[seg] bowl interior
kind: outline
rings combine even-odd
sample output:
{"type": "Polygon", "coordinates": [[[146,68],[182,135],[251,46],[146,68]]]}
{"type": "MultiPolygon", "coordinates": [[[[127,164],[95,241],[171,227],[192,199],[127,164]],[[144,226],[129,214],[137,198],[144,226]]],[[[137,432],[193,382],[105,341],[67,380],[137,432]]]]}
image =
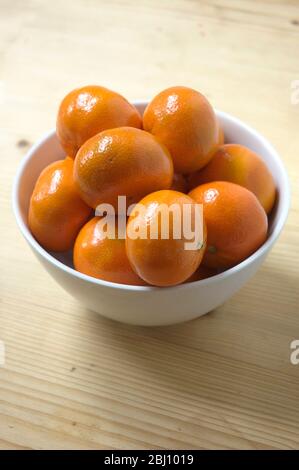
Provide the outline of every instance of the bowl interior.
{"type": "MultiPolygon", "coordinates": [[[[254,130],[239,120],[221,111],[216,112],[224,131],[226,143],[232,142],[247,146],[261,156],[272,173],[277,185],[277,198],[275,206],[270,216],[268,242],[270,238],[276,238],[281,230],[287,215],[289,204],[289,194],[288,179],[283,165],[280,158],[269,142],[254,130]]],[[[25,158],[16,178],[13,200],[15,213],[21,229],[24,235],[31,245],[37,244],[36,243],[27,226],[27,217],[30,198],[36,181],[40,173],[46,166],[54,161],[65,157],[65,153],[62,149],[57,139],[55,132],[53,131],[44,136],[29,152],[25,158]]],[[[55,259],[70,267],[73,267],[71,253],[50,253],[55,259]]],[[[134,102],[142,115],[147,102],[134,102]]]]}

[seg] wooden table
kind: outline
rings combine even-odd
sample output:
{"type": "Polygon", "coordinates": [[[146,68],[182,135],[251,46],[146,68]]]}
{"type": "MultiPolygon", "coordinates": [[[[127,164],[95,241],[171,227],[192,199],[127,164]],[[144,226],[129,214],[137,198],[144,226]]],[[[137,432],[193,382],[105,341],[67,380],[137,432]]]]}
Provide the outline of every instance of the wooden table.
{"type": "Polygon", "coordinates": [[[290,341],[299,338],[298,264],[299,201],[299,105],[291,102],[292,82],[299,79],[299,1],[242,1],[150,0],[76,1],[0,0],[0,88],[1,154],[0,189],[1,204],[0,339],[6,344],[6,364],[0,371],[0,449],[86,448],[90,449],[191,448],[250,448],[299,448],[299,367],[290,363],[290,341]],[[116,90],[131,99],[150,97],[167,86],[182,84],[196,88],[206,94],[215,107],[236,115],[260,131],[277,147],[289,171],[293,194],[293,205],[286,228],[267,260],[252,281],[222,307],[198,320],[178,326],[148,329],[116,324],[86,310],[57,286],[34,257],[18,231],[11,211],[11,186],[16,169],[30,145],[44,132],[54,127],[57,107],[63,95],[75,86],[96,82],[116,90]]]}

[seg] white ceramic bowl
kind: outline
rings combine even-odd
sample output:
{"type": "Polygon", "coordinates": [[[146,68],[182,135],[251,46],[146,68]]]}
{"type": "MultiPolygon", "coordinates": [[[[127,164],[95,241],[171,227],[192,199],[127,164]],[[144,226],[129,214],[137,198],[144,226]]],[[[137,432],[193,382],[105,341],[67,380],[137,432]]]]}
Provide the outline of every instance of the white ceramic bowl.
{"type": "MultiPolygon", "coordinates": [[[[71,255],[59,255],[48,252],[40,246],[28,229],[27,216],[30,197],[36,180],[42,169],[55,160],[63,158],[64,154],[53,131],[44,136],[28,153],[23,160],[16,177],[13,192],[13,208],[19,228],[35,255],[50,274],[63,288],[86,307],[108,318],[131,324],[152,326],[173,324],[193,319],[213,310],[227,300],[245,284],[247,280],[253,276],[267,255],[280,233],[285,223],[289,209],[290,195],[288,177],[280,157],[264,137],[237,119],[223,112],[217,112],[226,137],[226,141],[243,144],[259,154],[267,164],[275,179],[278,190],[278,199],[270,221],[269,235],[265,243],[251,256],[236,266],[218,275],[202,280],[173,287],[163,288],[121,285],[100,280],[82,274],[72,269],[71,255]]],[[[142,114],[147,103],[139,101],[134,103],[142,114]]]]}

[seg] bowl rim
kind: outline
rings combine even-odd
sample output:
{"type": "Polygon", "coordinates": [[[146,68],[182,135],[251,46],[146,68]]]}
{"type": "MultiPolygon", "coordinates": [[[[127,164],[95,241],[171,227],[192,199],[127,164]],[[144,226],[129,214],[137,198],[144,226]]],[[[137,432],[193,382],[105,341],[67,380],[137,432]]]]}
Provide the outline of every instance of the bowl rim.
{"type": "MultiPolygon", "coordinates": [[[[220,119],[225,120],[234,125],[241,126],[247,132],[255,136],[272,156],[281,174],[283,191],[280,194],[282,202],[281,212],[277,222],[272,232],[261,247],[243,261],[223,272],[202,280],[187,282],[175,286],[163,287],[163,292],[175,289],[179,290],[188,289],[199,285],[204,286],[219,281],[239,272],[267,253],[279,236],[287,219],[290,205],[290,186],[287,172],[278,153],[266,138],[253,128],[242,121],[226,112],[215,109],[215,113],[220,119]]],[[[59,261],[47,251],[36,241],[22,217],[19,202],[19,190],[21,179],[26,168],[37,149],[43,145],[45,141],[53,137],[55,130],[51,130],[43,134],[37,142],[27,152],[17,170],[13,185],[12,198],[13,211],[19,228],[23,236],[31,247],[43,258],[52,265],[57,268],[62,270],[68,274],[88,283],[116,290],[126,291],[145,292],[161,291],[161,287],[151,286],[139,286],[115,283],[95,278],[81,273],[59,261]]],[[[146,106],[149,100],[136,100],[131,103],[136,106],[146,106]]]]}

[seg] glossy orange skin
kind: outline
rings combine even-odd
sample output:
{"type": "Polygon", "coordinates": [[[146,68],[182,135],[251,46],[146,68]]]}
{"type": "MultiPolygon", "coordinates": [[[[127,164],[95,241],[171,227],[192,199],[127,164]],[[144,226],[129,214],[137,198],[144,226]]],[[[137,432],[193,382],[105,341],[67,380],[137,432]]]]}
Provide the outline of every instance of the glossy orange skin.
{"type": "Polygon", "coordinates": [[[258,249],[266,241],[268,226],[268,222],[266,214],[263,208],[254,194],[245,188],[230,182],[218,182],[205,183],[192,190],[189,194],[195,201],[203,205],[203,212],[208,231],[207,247],[203,262],[203,265],[213,268],[218,268],[222,269],[234,266],[245,259],[258,249]]]}
{"type": "Polygon", "coordinates": [[[206,167],[200,171],[195,173],[189,177],[189,185],[190,189],[207,182],[216,181],[227,181],[238,184],[252,191],[257,197],[267,213],[271,211],[275,202],[276,190],[274,179],[266,165],[258,155],[246,147],[236,144],[227,144],[222,146],[217,150],[212,159],[206,167]]]}
{"type": "Polygon", "coordinates": [[[130,230],[137,230],[141,227],[146,227],[147,231],[157,219],[157,214],[160,204],[165,204],[169,206],[173,204],[179,204],[181,208],[185,204],[190,204],[194,209],[194,201],[185,194],[171,190],[163,190],[148,195],[139,202],[146,207],[145,213],[131,214],[128,221],[127,228],[126,250],[130,263],[137,274],[149,284],[156,286],[170,286],[182,283],[194,273],[200,264],[205,250],[206,242],[206,226],[203,227],[203,242],[201,246],[196,249],[190,250],[185,250],[185,244],[186,240],[183,235],[180,239],[174,239],[173,234],[172,225],[170,222],[169,239],[162,239],[161,234],[161,225],[159,224],[158,238],[141,238],[133,239],[130,235],[130,230]]]}
{"type": "Polygon", "coordinates": [[[32,233],[39,243],[46,249],[52,251],[66,251],[70,249],[73,244],[78,232],[91,213],[91,209],[81,199],[76,188],[73,178],[73,160],[68,157],[64,160],[57,161],[51,164],[42,171],[36,183],[31,197],[28,218],[29,227],[32,233]]]}
{"type": "Polygon", "coordinates": [[[136,108],[132,105],[123,97],[117,93],[101,86],[87,86],[71,91],[62,101],[59,108],[57,119],[57,135],[62,146],[68,155],[74,158],[77,152],[84,142],[101,131],[112,128],[126,126],[141,128],[142,124],[142,120],[140,115],[136,108]]]}
{"type": "Polygon", "coordinates": [[[188,186],[186,178],[181,174],[175,173],[173,176],[173,180],[170,189],[173,190],[178,191],[184,193],[186,193],[188,190],[188,186]]]}
{"type": "Polygon", "coordinates": [[[78,235],[74,246],[73,259],[75,269],[84,274],[103,280],[122,284],[135,285],[147,285],[133,270],[127,258],[125,246],[125,239],[118,238],[118,232],[116,226],[116,239],[111,239],[107,238],[99,226],[100,217],[94,217],[83,226],[78,235]]]}
{"type": "Polygon", "coordinates": [[[193,172],[203,167],[208,163],[218,144],[219,137],[218,124],[216,116],[212,107],[206,98],[200,93],[190,88],[178,86],[166,89],[160,93],[150,102],[145,110],[143,117],[143,128],[157,137],[169,150],[173,159],[175,172],[185,174],[193,172]]]}
{"type": "Polygon", "coordinates": [[[94,209],[101,203],[111,204],[117,211],[118,195],[126,196],[128,205],[139,201],[144,195],[157,190],[171,187],[173,176],[173,164],[168,150],[152,135],[142,130],[126,127],[104,131],[88,140],[80,149],[76,157],[74,167],[74,177],[82,199],[94,209]]]}

